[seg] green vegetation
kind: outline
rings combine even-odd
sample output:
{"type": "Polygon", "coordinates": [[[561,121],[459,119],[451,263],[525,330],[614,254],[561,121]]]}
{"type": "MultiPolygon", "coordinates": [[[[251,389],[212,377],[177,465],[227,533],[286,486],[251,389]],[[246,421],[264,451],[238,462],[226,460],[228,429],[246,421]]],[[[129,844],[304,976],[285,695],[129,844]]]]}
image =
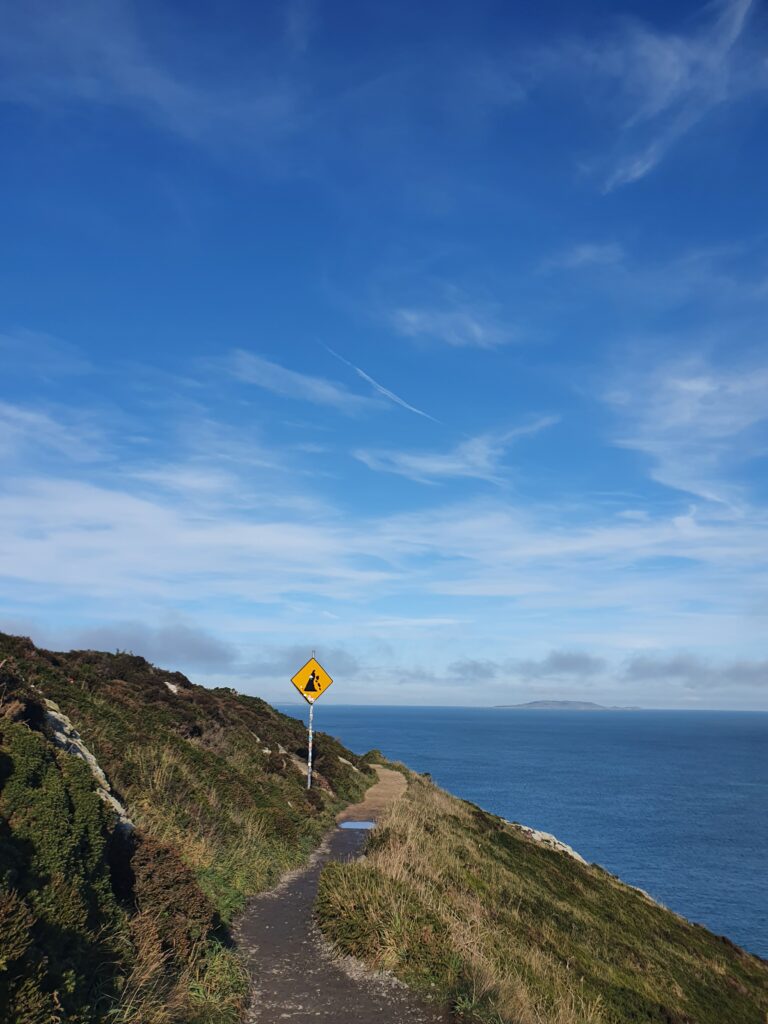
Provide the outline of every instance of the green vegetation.
{"type": "Polygon", "coordinates": [[[301,863],[329,826],[341,805],[360,798],[374,776],[366,763],[328,736],[317,734],[315,758],[317,788],[307,793],[301,762],[306,756],[306,731],[301,723],[277,712],[260,699],[192,685],[182,674],[165,672],[132,655],[89,652],[54,654],[36,649],[28,640],[0,635],[0,998],[0,1021],[28,1024],[113,1022],[117,1024],[233,1024],[241,1018],[250,985],[226,929],[247,898],[272,884],[285,870],[301,863]],[[80,734],[136,827],[132,830],[116,828],[114,812],[98,797],[93,773],[82,759],[55,746],[44,700],[54,701],[80,734]]]}
{"type": "Polygon", "coordinates": [[[394,805],[372,835],[363,861],[327,865],[321,877],[317,908],[320,926],[342,951],[394,972],[408,984],[452,1005],[461,1019],[503,1024],[764,1024],[768,1013],[768,964],[698,926],[692,925],[595,866],[585,866],[569,856],[529,840],[519,828],[443,792],[425,778],[411,775],[407,795],[394,805]]]}
{"type": "Polygon", "coordinates": [[[119,912],[111,886],[106,854],[110,815],[94,791],[92,774],[83,762],[74,758],[59,761],[43,737],[19,723],[3,724],[0,760],[3,780],[0,827],[0,1006],[11,1006],[18,1021],[54,1020],[59,1012],[74,1020],[97,1019],[88,1012],[79,1014],[79,1007],[101,1007],[114,1001],[117,993],[114,963],[119,954],[119,912]]]}
{"type": "MultiPolygon", "coordinates": [[[[303,774],[306,734],[302,724],[228,688],[204,689],[129,654],[40,652],[28,640],[0,636],[0,1023],[28,1024],[238,1024],[248,999],[249,982],[227,928],[248,898],[306,859],[342,805],[359,799],[372,780],[377,751],[359,759],[329,736],[317,735],[317,788],[307,793],[303,774]],[[55,702],[81,736],[135,826],[120,827],[85,760],[62,748],[46,700],[55,702]]],[[[406,982],[453,1007],[460,1019],[496,1024],[764,1024],[768,1011],[768,964],[672,914],[605,872],[534,842],[517,827],[439,790],[427,779],[395,765],[410,780],[407,793],[371,835],[365,860],[325,867],[316,906],[321,926],[343,951],[395,972],[406,982]]]]}

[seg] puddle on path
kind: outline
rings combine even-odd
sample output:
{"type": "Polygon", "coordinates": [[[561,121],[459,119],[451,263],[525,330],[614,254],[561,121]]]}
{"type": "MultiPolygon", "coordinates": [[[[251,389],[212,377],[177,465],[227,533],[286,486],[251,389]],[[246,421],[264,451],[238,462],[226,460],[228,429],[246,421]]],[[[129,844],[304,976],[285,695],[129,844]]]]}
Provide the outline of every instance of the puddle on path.
{"type": "Polygon", "coordinates": [[[362,821],[344,821],[339,824],[339,827],[343,829],[354,829],[369,830],[375,828],[375,821],[364,820],[362,821]]]}

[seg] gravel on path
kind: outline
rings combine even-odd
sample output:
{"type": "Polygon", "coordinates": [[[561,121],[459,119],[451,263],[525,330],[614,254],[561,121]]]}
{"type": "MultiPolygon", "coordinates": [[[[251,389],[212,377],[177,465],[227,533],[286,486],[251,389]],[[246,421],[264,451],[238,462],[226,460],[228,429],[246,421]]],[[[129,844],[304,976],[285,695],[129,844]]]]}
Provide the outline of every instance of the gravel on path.
{"type": "MultiPolygon", "coordinates": [[[[326,838],[306,867],[290,874],[273,890],[254,899],[235,928],[238,945],[244,951],[253,982],[251,1006],[246,1018],[247,1024],[433,1024],[447,1024],[451,1019],[447,1012],[418,999],[409,989],[389,975],[370,971],[355,960],[336,957],[313,920],[312,911],[322,866],[330,860],[349,860],[358,856],[366,835],[364,830],[335,828],[326,838]]],[[[339,821],[376,820],[390,801],[402,795],[407,783],[400,773],[376,765],[379,781],[371,787],[362,803],[346,809],[339,817],[339,821]]]]}

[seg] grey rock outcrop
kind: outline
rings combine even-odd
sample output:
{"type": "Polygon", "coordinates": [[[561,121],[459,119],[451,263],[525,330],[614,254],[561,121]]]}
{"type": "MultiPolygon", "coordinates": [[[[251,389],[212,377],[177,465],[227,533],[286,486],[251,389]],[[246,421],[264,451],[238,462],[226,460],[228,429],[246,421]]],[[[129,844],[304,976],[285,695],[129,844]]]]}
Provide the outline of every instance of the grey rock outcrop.
{"type": "Polygon", "coordinates": [[[116,828],[125,831],[131,831],[135,828],[124,807],[113,794],[108,780],[95,757],[83,742],[79,734],[69,719],[53,701],[43,697],[42,702],[44,708],[46,723],[50,730],[54,744],[67,753],[81,758],[88,766],[96,782],[98,795],[112,810],[116,817],[116,828]]]}

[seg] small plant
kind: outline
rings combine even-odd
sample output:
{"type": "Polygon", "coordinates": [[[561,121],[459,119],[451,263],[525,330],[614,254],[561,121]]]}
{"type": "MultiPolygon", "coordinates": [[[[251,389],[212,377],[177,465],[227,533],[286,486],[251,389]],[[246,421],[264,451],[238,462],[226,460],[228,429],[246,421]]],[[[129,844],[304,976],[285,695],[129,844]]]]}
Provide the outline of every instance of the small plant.
{"type": "Polygon", "coordinates": [[[187,982],[192,1013],[189,1024],[238,1024],[247,1004],[250,988],[250,978],[242,961],[237,953],[216,940],[210,940],[193,960],[193,965],[187,982]]]}

